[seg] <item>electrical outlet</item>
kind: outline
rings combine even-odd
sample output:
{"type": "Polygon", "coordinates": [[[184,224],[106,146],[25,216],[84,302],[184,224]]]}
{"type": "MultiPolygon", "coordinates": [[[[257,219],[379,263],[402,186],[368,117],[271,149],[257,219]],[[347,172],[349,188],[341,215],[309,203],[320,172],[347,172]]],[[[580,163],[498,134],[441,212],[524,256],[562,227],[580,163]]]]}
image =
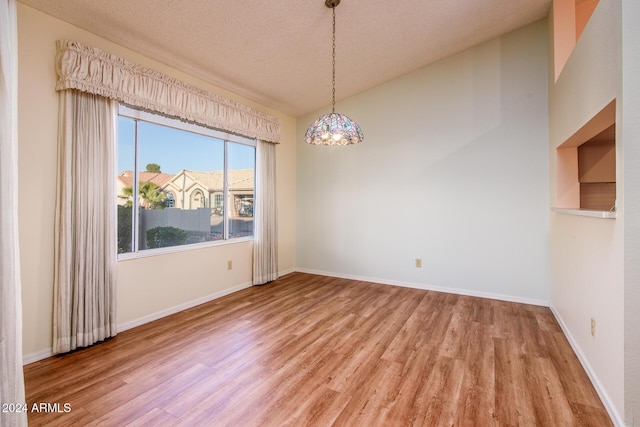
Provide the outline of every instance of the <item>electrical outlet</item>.
{"type": "Polygon", "coordinates": [[[594,338],[596,334],[596,320],[595,318],[591,318],[591,334],[594,338]]]}
{"type": "Polygon", "coordinates": [[[228,270],[232,270],[232,260],[228,260],[227,264],[227,268],[228,270]]]}
{"type": "Polygon", "coordinates": [[[422,266],[422,260],[420,258],[416,258],[415,261],[415,267],[417,268],[421,268],[422,266]]]}

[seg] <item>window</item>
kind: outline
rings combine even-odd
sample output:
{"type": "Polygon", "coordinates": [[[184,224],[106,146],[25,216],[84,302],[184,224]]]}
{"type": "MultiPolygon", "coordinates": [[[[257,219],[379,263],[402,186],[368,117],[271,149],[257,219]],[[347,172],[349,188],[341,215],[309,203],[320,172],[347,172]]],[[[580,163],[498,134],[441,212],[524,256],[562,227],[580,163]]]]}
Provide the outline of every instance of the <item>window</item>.
{"type": "Polygon", "coordinates": [[[191,198],[192,200],[191,205],[191,209],[202,208],[206,207],[205,206],[205,200],[203,192],[200,190],[196,190],[191,193],[191,198]]]}
{"type": "Polygon", "coordinates": [[[118,202],[118,254],[156,251],[160,248],[179,247],[190,245],[209,245],[232,239],[251,237],[253,233],[253,214],[255,155],[255,141],[244,137],[233,135],[127,107],[120,106],[118,121],[118,173],[117,180],[118,202]]]}
{"type": "Polygon", "coordinates": [[[218,209],[221,209],[223,205],[223,194],[219,193],[216,193],[214,196],[214,207],[218,209]]]}
{"type": "Polygon", "coordinates": [[[165,206],[169,208],[175,207],[175,196],[173,192],[168,192],[167,195],[167,197],[165,201],[165,206]]]}

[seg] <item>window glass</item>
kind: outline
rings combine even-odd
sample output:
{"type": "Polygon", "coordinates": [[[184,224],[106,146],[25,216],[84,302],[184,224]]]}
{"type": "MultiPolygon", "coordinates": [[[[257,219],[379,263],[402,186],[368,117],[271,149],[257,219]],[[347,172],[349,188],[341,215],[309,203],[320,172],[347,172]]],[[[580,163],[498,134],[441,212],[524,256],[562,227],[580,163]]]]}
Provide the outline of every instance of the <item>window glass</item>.
{"type": "Polygon", "coordinates": [[[117,219],[118,239],[117,243],[118,253],[127,253],[132,251],[132,235],[133,230],[132,215],[133,210],[132,195],[133,176],[135,168],[135,120],[120,116],[118,119],[118,169],[119,173],[116,182],[116,189],[118,197],[117,202],[117,219]]]}
{"type": "Polygon", "coordinates": [[[228,158],[229,200],[228,204],[230,208],[229,237],[236,237],[249,236],[253,234],[254,179],[255,161],[255,148],[237,143],[229,143],[228,148],[228,158]]]}
{"type": "Polygon", "coordinates": [[[121,107],[121,113],[118,124],[118,253],[125,253],[211,242],[253,235],[253,185],[255,165],[255,146],[223,140],[210,134],[225,134],[171,119],[129,109],[121,107]],[[194,132],[200,129],[206,134],[194,132]],[[134,117],[126,116],[127,112],[134,117]]]}

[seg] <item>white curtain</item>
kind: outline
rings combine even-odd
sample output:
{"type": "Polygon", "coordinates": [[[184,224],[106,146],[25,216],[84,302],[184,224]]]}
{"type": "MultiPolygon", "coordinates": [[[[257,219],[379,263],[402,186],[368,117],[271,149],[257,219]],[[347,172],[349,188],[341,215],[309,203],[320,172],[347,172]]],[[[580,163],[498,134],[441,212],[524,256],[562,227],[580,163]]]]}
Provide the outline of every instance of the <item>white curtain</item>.
{"type": "Polygon", "coordinates": [[[278,279],[277,238],[276,183],[276,159],[275,144],[258,139],[256,151],[256,198],[254,204],[254,235],[253,258],[253,285],[260,285],[278,279]]]}
{"type": "Polygon", "coordinates": [[[55,230],[54,290],[53,353],[60,353],[83,347],[116,335],[116,305],[115,284],[116,252],[115,166],[116,158],[115,132],[117,112],[117,102],[103,97],[72,90],[59,91],[59,119],[57,184],[55,230]]]}
{"type": "MultiPolygon", "coordinates": [[[[17,42],[17,21],[15,0],[0,0],[0,386],[0,403],[25,404],[22,349],[22,320],[20,266],[19,261],[18,204],[18,179],[17,96],[18,63],[17,42]]],[[[0,411],[0,426],[22,426],[27,424],[26,413],[15,413],[0,411]]]]}
{"type": "Polygon", "coordinates": [[[58,76],[56,90],[75,89],[117,100],[126,104],[190,121],[221,130],[273,142],[279,142],[280,134],[280,123],[279,119],[228,99],[202,90],[166,75],[131,62],[97,48],[87,47],[73,41],[57,40],[56,68],[58,76]]]}

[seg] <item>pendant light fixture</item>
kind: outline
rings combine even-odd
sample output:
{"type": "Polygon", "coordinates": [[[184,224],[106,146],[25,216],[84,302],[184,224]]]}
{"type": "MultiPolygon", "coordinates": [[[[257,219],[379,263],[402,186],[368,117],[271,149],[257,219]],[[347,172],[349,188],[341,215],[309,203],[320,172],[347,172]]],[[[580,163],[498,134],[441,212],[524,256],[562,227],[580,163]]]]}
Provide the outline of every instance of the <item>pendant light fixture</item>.
{"type": "Polygon", "coordinates": [[[308,144],[319,145],[345,145],[356,144],[362,142],[364,138],[363,133],[358,124],[345,115],[341,114],[335,112],[335,51],[336,29],[335,8],[340,4],[340,0],[326,0],[325,5],[332,9],[333,21],[332,56],[333,59],[332,64],[333,68],[332,81],[332,113],[323,115],[314,122],[308,129],[305,136],[305,140],[308,144]]]}

